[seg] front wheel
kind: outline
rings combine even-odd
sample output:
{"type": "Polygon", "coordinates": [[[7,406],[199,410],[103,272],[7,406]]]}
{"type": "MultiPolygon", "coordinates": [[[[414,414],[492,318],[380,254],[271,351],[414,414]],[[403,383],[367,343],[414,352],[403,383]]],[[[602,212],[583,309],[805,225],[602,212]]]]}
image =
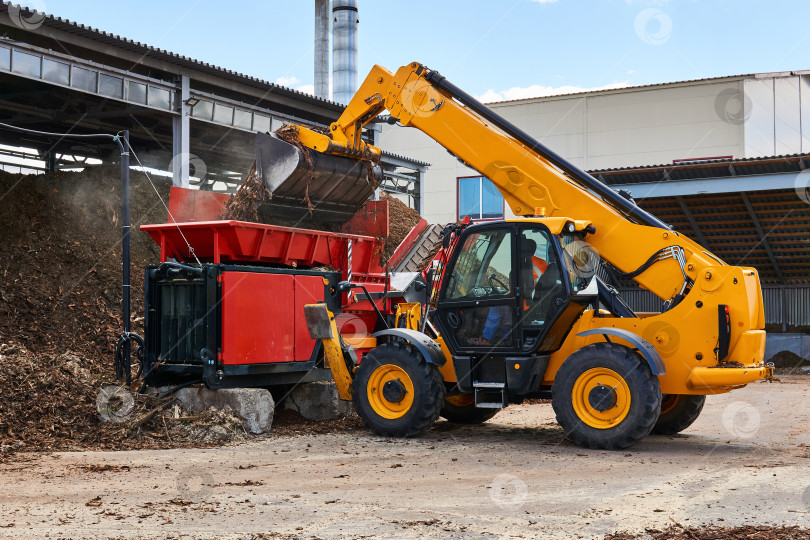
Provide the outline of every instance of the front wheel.
{"type": "Polygon", "coordinates": [[[500,409],[496,409],[476,408],[473,394],[462,394],[460,395],[450,396],[446,397],[444,404],[441,410],[441,416],[450,422],[461,424],[480,424],[485,422],[495,416],[500,409]]]}
{"type": "Polygon", "coordinates": [[[653,433],[664,435],[673,435],[684,430],[693,424],[700,414],[705,404],[705,396],[701,395],[686,395],[668,394],[663,396],[660,415],[653,429],[653,433]]]}
{"type": "Polygon", "coordinates": [[[416,349],[406,342],[393,341],[374,348],[362,360],[356,369],[353,390],[355,408],[365,425],[376,434],[384,436],[401,437],[417,436],[429,428],[437,419],[445,399],[445,390],[441,375],[435,365],[428,363],[416,349]]]}
{"type": "Polygon", "coordinates": [[[567,434],[576,444],[594,449],[622,449],[632,446],[651,432],[659,415],[661,404],[661,393],[658,379],[641,356],[626,347],[611,343],[598,343],[583,347],[565,360],[556,375],[552,390],[552,404],[558,422],[567,434]]]}

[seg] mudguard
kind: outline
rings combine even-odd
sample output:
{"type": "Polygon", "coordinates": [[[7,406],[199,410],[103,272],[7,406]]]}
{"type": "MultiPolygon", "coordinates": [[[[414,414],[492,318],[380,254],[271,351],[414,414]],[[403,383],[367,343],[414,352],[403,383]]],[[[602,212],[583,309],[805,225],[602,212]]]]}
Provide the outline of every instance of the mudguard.
{"type": "Polygon", "coordinates": [[[660,355],[654,347],[647,341],[641,337],[627,330],[615,328],[598,328],[581,332],[576,336],[584,337],[592,335],[596,335],[613,336],[621,338],[635,346],[647,362],[653,374],[659,376],[666,374],[666,367],[660,355]]]}
{"type": "Polygon", "coordinates": [[[374,333],[372,337],[378,338],[388,336],[400,338],[409,342],[417,349],[427,362],[440,367],[445,364],[446,359],[438,343],[424,333],[415,330],[403,328],[393,328],[374,333]]]}

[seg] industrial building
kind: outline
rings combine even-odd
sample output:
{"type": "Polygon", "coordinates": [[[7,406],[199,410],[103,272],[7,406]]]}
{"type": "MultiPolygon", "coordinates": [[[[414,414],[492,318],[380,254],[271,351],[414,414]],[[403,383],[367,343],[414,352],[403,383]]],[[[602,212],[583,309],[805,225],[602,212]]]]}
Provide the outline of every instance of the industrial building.
{"type": "MultiPolygon", "coordinates": [[[[733,76],[492,103],[488,105],[499,114],[612,187],[629,191],[638,203],[731,264],[756,266],[762,279],[769,323],[798,326],[810,324],[810,172],[805,171],[810,155],[810,71],[733,76]]],[[[495,219],[513,216],[494,186],[418,130],[386,126],[379,141],[384,149],[431,163],[420,189],[424,216],[432,223],[449,223],[468,216],[474,219],[495,219]]],[[[632,289],[625,291],[636,309],[653,311],[660,308],[660,301],[643,291],[632,289]]]]}
{"type": "MultiPolygon", "coordinates": [[[[133,146],[146,167],[173,173],[173,185],[228,192],[234,191],[254,160],[254,133],[273,130],[288,122],[321,127],[335,121],[343,110],[343,104],[160,49],[75,22],[2,2],[0,10],[0,122],[36,130],[61,133],[114,133],[128,128],[133,146]]],[[[0,167],[13,172],[51,171],[116,159],[116,145],[98,146],[72,140],[24,135],[0,128],[0,167]]],[[[381,160],[385,175],[382,188],[394,192],[411,192],[428,164],[387,154],[381,160]]],[[[356,61],[341,59],[352,52],[340,35],[334,41],[345,46],[336,52],[335,75],[349,87],[352,81],[347,65],[356,71],[356,61]]],[[[379,131],[371,128],[365,135],[372,140],[379,131]]]]}

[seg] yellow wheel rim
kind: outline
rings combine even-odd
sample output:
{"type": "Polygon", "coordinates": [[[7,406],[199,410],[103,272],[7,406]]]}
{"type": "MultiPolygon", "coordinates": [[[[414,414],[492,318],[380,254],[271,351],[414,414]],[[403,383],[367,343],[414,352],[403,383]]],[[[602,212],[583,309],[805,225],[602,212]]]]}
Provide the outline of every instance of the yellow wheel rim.
{"type": "Polygon", "coordinates": [[[413,384],[409,376],[401,367],[391,364],[385,364],[375,369],[369,378],[367,389],[368,400],[374,412],[383,418],[390,420],[398,419],[406,414],[413,405],[414,397],[414,389],[413,384]],[[390,401],[392,386],[401,393],[404,389],[404,395],[397,401],[390,401]],[[386,393],[386,383],[392,383],[389,388],[386,393]]]}
{"type": "Polygon", "coordinates": [[[600,367],[590,369],[581,374],[574,383],[572,394],[572,401],[575,413],[588,426],[599,429],[608,429],[614,427],[623,421],[629,412],[631,401],[630,389],[625,380],[616,372],[610,369],[600,367]],[[596,406],[593,401],[597,401],[596,406]]]}
{"type": "Polygon", "coordinates": [[[446,397],[446,402],[452,405],[459,407],[466,407],[470,406],[474,404],[474,396],[471,394],[462,394],[460,395],[450,396],[446,397]]]}
{"type": "Polygon", "coordinates": [[[678,402],[679,398],[678,394],[669,394],[663,396],[662,400],[661,409],[661,414],[668,412],[673,409],[678,402]]]}

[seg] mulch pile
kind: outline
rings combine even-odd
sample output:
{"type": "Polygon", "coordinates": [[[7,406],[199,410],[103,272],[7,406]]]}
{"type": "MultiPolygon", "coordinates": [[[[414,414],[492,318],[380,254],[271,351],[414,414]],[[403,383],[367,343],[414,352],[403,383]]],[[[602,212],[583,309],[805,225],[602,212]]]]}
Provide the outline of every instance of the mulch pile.
{"type": "Polygon", "coordinates": [[[622,532],[606,536],[604,540],[631,540],[640,539],[663,540],[759,540],[792,539],[801,540],[810,539],[810,529],[802,528],[798,526],[771,526],[749,525],[734,527],[720,527],[716,526],[696,527],[685,527],[678,524],[669,527],[663,530],[653,529],[646,529],[646,533],[637,535],[622,532]]]}
{"type": "MultiPolygon", "coordinates": [[[[81,173],[62,172],[36,176],[24,176],[0,172],[0,342],[15,341],[34,353],[58,354],[70,350],[87,357],[88,368],[109,369],[114,345],[121,330],[121,274],[120,169],[116,167],[96,167],[81,173]]],[[[142,314],[143,266],[159,261],[159,248],[147,235],[138,230],[140,224],[166,222],[167,212],[145,177],[133,171],[131,175],[132,219],[131,246],[132,272],[132,313],[136,316],[142,314]]],[[[167,203],[170,180],[155,179],[156,187],[167,203]]],[[[134,331],[142,332],[141,320],[136,320],[134,331]]]]}
{"type": "MultiPolygon", "coordinates": [[[[19,450],[48,450],[86,448],[163,448],[183,446],[210,446],[247,437],[240,423],[228,410],[189,414],[174,408],[172,401],[137,394],[138,383],[120,393],[132,399],[124,423],[104,423],[97,402],[103,389],[114,382],[113,363],[114,349],[122,330],[120,176],[119,167],[89,167],[82,172],[60,172],[38,176],[0,173],[0,390],[0,460],[19,450]]],[[[155,192],[156,188],[167,204],[171,181],[154,177],[155,188],[142,175],[131,171],[131,238],[133,331],[143,335],[143,288],[144,266],[159,262],[159,249],[149,236],[138,229],[141,224],[166,222],[167,212],[155,192]]]]}
{"type": "Polygon", "coordinates": [[[409,207],[404,203],[395,197],[385,192],[381,192],[381,200],[387,200],[389,204],[389,241],[397,245],[404,239],[407,235],[422,219],[417,211],[409,207]]]}
{"type": "Polygon", "coordinates": [[[4,398],[0,403],[0,461],[18,451],[32,451],[69,450],[86,448],[101,449],[132,449],[186,447],[207,447],[248,438],[242,421],[229,410],[211,410],[200,413],[187,413],[174,404],[174,399],[140,394],[122,385],[115,385],[109,372],[95,372],[85,366],[93,364],[85,356],[70,352],[60,354],[42,353],[35,354],[20,345],[0,343],[0,380],[4,398]]]}
{"type": "MultiPolygon", "coordinates": [[[[47,450],[80,448],[144,448],[211,445],[244,437],[244,430],[235,429],[230,412],[208,412],[186,420],[187,415],[172,409],[170,401],[135,393],[136,386],[121,391],[132,399],[126,423],[103,423],[97,403],[103,387],[114,383],[112,362],[115,345],[122,328],[121,309],[121,252],[120,169],[116,167],[91,167],[80,173],[64,172],[35,176],[0,173],[0,383],[0,459],[17,450],[47,450]]],[[[168,213],[155,192],[155,188],[167,203],[170,181],[154,177],[155,187],[134,170],[131,174],[131,234],[133,331],[143,334],[143,267],[159,261],[159,247],[138,228],[140,224],[165,222],[168,213]]]]}
{"type": "Polygon", "coordinates": [[[422,219],[417,211],[409,207],[403,202],[387,193],[381,192],[381,200],[387,200],[389,205],[389,235],[385,242],[385,246],[383,256],[384,261],[388,261],[395,250],[410,232],[422,219]]]}
{"type": "Polygon", "coordinates": [[[769,361],[774,363],[775,368],[777,368],[778,373],[783,374],[805,373],[805,372],[802,368],[810,366],[810,361],[809,361],[794,353],[789,351],[781,351],[773,356],[769,361]]]}

